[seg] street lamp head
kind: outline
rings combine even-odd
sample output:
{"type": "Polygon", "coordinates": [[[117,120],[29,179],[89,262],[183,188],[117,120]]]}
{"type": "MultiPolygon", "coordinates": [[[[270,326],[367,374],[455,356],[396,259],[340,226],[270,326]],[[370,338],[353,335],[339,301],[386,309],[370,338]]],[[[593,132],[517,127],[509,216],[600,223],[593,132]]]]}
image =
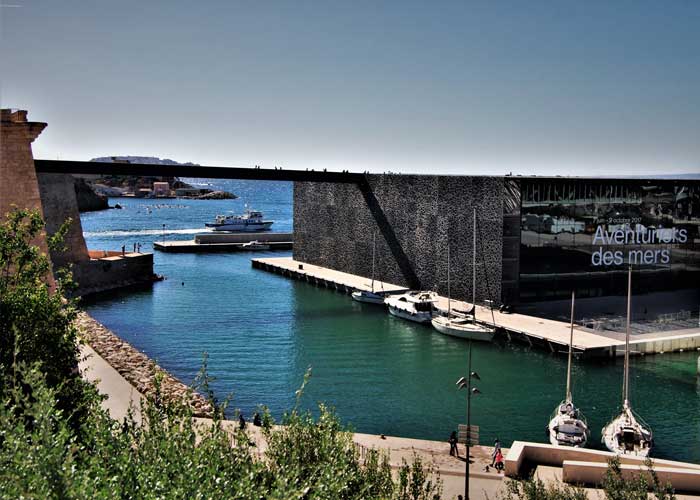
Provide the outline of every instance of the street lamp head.
{"type": "Polygon", "coordinates": [[[456,383],[456,385],[460,387],[460,388],[463,387],[466,382],[466,381],[465,377],[461,377],[456,383]]]}
{"type": "Polygon", "coordinates": [[[478,388],[474,387],[473,389],[472,387],[472,393],[475,394],[481,394],[481,392],[478,388]]]}
{"type": "Polygon", "coordinates": [[[480,377],[477,372],[473,371],[472,371],[470,375],[473,378],[477,380],[481,380],[480,377]]]}

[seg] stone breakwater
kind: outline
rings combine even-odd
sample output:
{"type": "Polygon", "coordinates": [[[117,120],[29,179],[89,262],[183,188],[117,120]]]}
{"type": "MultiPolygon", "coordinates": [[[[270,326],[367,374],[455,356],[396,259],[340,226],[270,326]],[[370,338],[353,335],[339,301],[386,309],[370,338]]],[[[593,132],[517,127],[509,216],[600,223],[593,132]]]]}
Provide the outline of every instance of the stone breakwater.
{"type": "Polygon", "coordinates": [[[187,393],[190,388],[161,368],[147,356],[126,342],[122,340],[111,331],[84,312],[80,312],[76,321],[80,337],[87,343],[141,393],[147,397],[153,398],[155,391],[155,371],[160,371],[163,375],[161,383],[161,395],[167,401],[187,401],[193,409],[196,417],[212,417],[212,407],[201,394],[194,392],[187,393]]]}

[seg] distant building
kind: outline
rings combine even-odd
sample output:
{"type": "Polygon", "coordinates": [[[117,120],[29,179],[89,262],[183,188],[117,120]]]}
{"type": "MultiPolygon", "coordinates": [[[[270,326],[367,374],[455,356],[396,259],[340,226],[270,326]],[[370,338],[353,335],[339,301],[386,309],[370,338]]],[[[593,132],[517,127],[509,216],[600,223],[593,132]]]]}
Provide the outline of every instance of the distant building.
{"type": "Polygon", "coordinates": [[[372,234],[376,234],[376,268],[381,280],[417,289],[434,290],[447,295],[447,247],[451,249],[451,297],[469,301],[471,294],[473,239],[476,232],[476,300],[513,305],[520,313],[568,318],[572,290],[576,293],[577,314],[595,317],[624,312],[627,289],[627,268],[633,266],[633,316],[652,319],[655,314],[696,312],[700,298],[700,181],[688,179],[616,178],[423,176],[417,175],[368,175],[366,190],[342,184],[294,183],[294,258],[299,261],[362,276],[372,276],[372,234]],[[472,223],[476,208],[477,227],[472,223]]]}
{"type": "Polygon", "coordinates": [[[153,195],[156,197],[165,197],[170,196],[170,187],[168,182],[153,182],[153,195]]]}
{"type": "Polygon", "coordinates": [[[138,198],[149,197],[153,194],[152,193],[151,189],[145,188],[141,188],[136,190],[135,189],[134,196],[138,198]]]}

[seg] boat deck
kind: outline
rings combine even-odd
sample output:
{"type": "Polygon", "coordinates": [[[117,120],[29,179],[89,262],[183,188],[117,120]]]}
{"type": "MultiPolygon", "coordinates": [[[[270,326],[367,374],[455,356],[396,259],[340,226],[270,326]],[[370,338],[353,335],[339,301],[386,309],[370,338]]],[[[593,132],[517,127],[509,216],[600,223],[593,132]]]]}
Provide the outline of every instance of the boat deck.
{"type": "MultiPolygon", "coordinates": [[[[508,314],[477,305],[477,317],[479,321],[497,328],[510,340],[518,340],[533,346],[545,348],[554,353],[567,351],[570,333],[570,323],[514,313],[508,314]]],[[[357,290],[371,290],[370,279],[363,277],[294,260],[292,257],[251,259],[253,267],[283,275],[347,293],[357,290]]],[[[647,354],[689,350],[700,350],[700,328],[689,328],[684,330],[660,331],[632,335],[631,343],[631,354],[647,354]]],[[[624,333],[612,331],[598,331],[575,325],[574,332],[574,347],[577,351],[593,356],[619,356],[624,354],[624,333]]],[[[375,290],[400,293],[407,288],[394,284],[375,280],[375,290]]],[[[461,301],[452,300],[452,308],[463,310],[471,310],[471,304],[461,301]]],[[[440,295],[438,305],[440,309],[447,310],[447,298],[440,295]]]]}

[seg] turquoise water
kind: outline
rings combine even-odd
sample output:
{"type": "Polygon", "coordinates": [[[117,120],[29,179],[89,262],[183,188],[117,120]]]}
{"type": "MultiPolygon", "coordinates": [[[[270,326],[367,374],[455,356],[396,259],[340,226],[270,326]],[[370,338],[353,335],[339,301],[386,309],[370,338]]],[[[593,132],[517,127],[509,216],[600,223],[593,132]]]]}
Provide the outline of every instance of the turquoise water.
{"type": "MultiPolygon", "coordinates": [[[[149,355],[181,380],[191,382],[200,367],[202,351],[208,351],[210,374],[217,378],[213,385],[218,397],[233,393],[233,405],[249,417],[259,404],[266,404],[277,418],[294,404],[294,395],[308,366],[314,371],[302,405],[313,409],[319,400],[334,406],[340,417],[358,431],[443,440],[466,417],[465,393],[457,390],[454,382],[466,372],[467,342],[443,336],[427,327],[392,318],[377,306],[354,303],[350,297],[251,268],[249,254],[155,254],[155,271],[168,277],[151,289],[111,294],[86,304],[87,311],[126,340],[149,355]]],[[[482,442],[488,444],[497,437],[508,443],[515,439],[545,441],[544,429],[553,408],[563,397],[567,359],[519,345],[473,344],[473,368],[481,375],[480,394],[472,400],[472,420],[481,427],[482,442]]],[[[214,215],[228,210],[241,211],[246,200],[276,222],[276,231],[292,230],[292,184],[245,181],[208,181],[245,197],[235,201],[145,200],[118,200],[126,209],[83,214],[82,221],[89,248],[115,249],[141,242],[147,251],[154,240],[162,240],[162,224],[166,224],[165,239],[189,239],[214,215]]],[[[656,440],[655,456],[700,462],[700,383],[696,375],[697,352],[633,358],[631,398],[634,407],[654,429],[656,440]]],[[[620,399],[622,363],[612,361],[577,361],[574,370],[574,398],[585,412],[594,434],[593,443],[597,447],[600,429],[615,412],[620,399]]],[[[290,252],[262,252],[255,256],[290,256],[290,252]]]]}

